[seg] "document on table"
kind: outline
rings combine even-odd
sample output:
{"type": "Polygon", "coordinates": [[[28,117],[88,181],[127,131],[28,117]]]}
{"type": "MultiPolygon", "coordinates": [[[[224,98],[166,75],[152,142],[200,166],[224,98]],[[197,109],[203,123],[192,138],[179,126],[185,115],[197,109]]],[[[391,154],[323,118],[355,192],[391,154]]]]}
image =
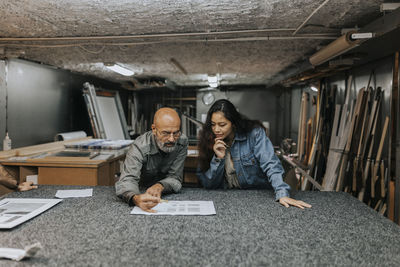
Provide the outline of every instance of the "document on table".
{"type": "Polygon", "coordinates": [[[60,198],[68,198],[85,197],[91,197],[93,194],[93,189],[81,189],[79,190],[57,190],[55,197],[60,198]]]}
{"type": "Polygon", "coordinates": [[[24,248],[25,249],[7,248],[0,248],[0,258],[11,259],[11,260],[20,261],[23,259],[32,257],[42,248],[41,244],[37,242],[37,243],[31,245],[24,248]]]}
{"type": "Polygon", "coordinates": [[[133,209],[130,214],[141,215],[215,215],[216,213],[213,201],[170,201],[166,202],[162,202],[157,205],[152,209],[156,211],[155,213],[146,212],[136,206],[133,209]]]}
{"type": "Polygon", "coordinates": [[[14,227],[42,213],[62,201],[61,199],[43,199],[21,198],[6,198],[0,201],[0,229],[9,229],[14,227]]]}

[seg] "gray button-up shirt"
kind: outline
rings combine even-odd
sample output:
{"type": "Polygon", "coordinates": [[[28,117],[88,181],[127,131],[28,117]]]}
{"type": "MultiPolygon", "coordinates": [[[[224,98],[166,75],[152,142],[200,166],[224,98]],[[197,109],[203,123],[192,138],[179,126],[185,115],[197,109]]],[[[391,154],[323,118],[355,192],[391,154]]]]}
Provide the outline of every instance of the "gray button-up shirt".
{"type": "Polygon", "coordinates": [[[164,187],[163,193],[178,192],[182,186],[184,161],[187,155],[188,138],[182,134],[176,143],[176,147],[174,151],[170,153],[165,153],[159,150],[155,141],[156,140],[151,130],[136,139],[127,153],[126,157],[119,181],[115,185],[117,196],[129,203],[133,195],[140,194],[139,186],[148,187],[156,183],[161,183],[164,187]]]}

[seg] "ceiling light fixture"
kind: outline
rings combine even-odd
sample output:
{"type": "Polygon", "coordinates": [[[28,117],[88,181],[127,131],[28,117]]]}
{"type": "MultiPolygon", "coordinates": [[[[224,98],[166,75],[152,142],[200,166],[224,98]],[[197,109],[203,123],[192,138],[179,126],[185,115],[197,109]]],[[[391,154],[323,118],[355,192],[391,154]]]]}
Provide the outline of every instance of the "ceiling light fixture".
{"type": "Polygon", "coordinates": [[[110,64],[106,63],[103,65],[109,69],[122,75],[126,76],[130,76],[134,75],[134,72],[131,70],[118,64],[110,64]]]}
{"type": "Polygon", "coordinates": [[[215,75],[208,75],[207,80],[208,78],[208,82],[210,87],[214,88],[218,87],[219,83],[218,82],[218,77],[215,75]]]}
{"type": "Polygon", "coordinates": [[[217,80],[217,76],[212,75],[208,75],[208,82],[211,83],[217,83],[218,79],[217,80]]]}
{"type": "Polygon", "coordinates": [[[318,92],[318,88],[314,86],[311,86],[310,89],[315,92],[318,92]]]}
{"type": "Polygon", "coordinates": [[[212,88],[217,88],[218,87],[218,83],[209,83],[209,86],[212,88]]]}
{"type": "Polygon", "coordinates": [[[392,11],[400,7],[400,3],[384,3],[380,5],[380,12],[391,11],[392,11]]]}

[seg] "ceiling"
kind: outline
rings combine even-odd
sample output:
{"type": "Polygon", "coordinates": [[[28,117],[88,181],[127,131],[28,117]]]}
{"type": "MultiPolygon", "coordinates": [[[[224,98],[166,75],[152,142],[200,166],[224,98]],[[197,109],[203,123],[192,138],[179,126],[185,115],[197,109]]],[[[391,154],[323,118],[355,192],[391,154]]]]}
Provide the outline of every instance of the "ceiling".
{"type": "Polygon", "coordinates": [[[362,27],[383,15],[380,11],[380,4],[390,1],[368,0],[271,0],[267,1],[219,0],[204,1],[198,0],[161,0],[145,1],[123,0],[50,0],[33,1],[27,0],[0,0],[0,52],[6,57],[17,57],[42,63],[84,74],[88,74],[123,84],[125,87],[133,89],[135,82],[160,78],[164,78],[180,86],[208,86],[207,75],[218,75],[220,85],[260,85],[267,84],[276,77],[293,67],[299,66],[320,48],[338,38],[344,28],[362,27]],[[117,63],[135,71],[134,77],[127,77],[113,72],[104,67],[104,63],[117,63]]]}

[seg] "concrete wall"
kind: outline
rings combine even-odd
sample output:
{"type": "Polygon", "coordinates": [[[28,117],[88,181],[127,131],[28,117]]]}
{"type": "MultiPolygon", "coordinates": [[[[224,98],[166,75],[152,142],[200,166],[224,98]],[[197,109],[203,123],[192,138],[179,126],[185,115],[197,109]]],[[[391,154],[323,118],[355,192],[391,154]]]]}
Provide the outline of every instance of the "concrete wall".
{"type": "MultiPolygon", "coordinates": [[[[115,84],[61,70],[47,66],[22,60],[13,60],[6,61],[0,60],[0,140],[3,140],[6,130],[6,93],[8,96],[8,131],[14,148],[54,141],[53,140],[56,133],[80,130],[86,131],[88,135],[92,134],[85,103],[82,96],[82,86],[84,82],[89,81],[97,86],[101,86],[106,89],[117,89],[115,84]]],[[[2,148],[2,141],[0,147],[2,148]]]]}

